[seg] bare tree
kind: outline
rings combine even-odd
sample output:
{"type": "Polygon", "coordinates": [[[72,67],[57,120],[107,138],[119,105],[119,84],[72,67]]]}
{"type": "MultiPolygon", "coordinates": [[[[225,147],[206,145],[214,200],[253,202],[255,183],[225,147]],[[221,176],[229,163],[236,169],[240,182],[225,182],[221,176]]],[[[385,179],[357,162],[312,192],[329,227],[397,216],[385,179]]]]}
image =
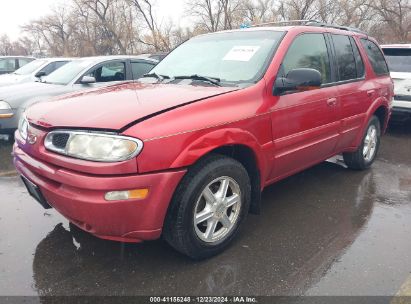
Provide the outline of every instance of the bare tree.
{"type": "Polygon", "coordinates": [[[385,29],[379,26],[377,26],[379,30],[385,32],[385,36],[386,35],[391,37],[383,37],[390,40],[394,40],[395,37],[396,42],[408,42],[410,34],[411,26],[411,5],[410,0],[373,0],[368,5],[381,17],[381,21],[387,26],[392,35],[388,34],[385,27],[385,29]]]}

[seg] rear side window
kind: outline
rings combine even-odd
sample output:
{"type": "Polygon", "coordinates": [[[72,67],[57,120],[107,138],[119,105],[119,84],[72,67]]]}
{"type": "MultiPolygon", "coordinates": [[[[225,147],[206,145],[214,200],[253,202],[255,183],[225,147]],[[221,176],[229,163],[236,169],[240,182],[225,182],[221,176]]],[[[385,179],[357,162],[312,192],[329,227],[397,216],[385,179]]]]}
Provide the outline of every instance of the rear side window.
{"type": "Polygon", "coordinates": [[[146,74],[151,71],[154,67],[155,65],[151,63],[143,62],[133,62],[131,63],[132,69],[133,79],[137,79],[141,78],[144,74],[146,74]]]}
{"type": "Polygon", "coordinates": [[[322,84],[331,83],[331,74],[330,61],[326,44],[325,39],[323,34],[304,34],[297,37],[289,48],[282,65],[284,76],[286,76],[291,70],[299,68],[309,68],[318,70],[322,76],[322,84]]]}
{"type": "Polygon", "coordinates": [[[373,42],[367,39],[361,38],[361,42],[367,54],[372,67],[374,71],[377,75],[384,75],[389,73],[388,67],[384,58],[384,56],[377,45],[373,42]]]}
{"type": "Polygon", "coordinates": [[[16,68],[16,60],[13,58],[7,58],[5,59],[0,59],[0,71],[7,71],[5,72],[14,71],[16,68]]]}
{"type": "Polygon", "coordinates": [[[354,55],[356,63],[357,71],[357,78],[361,78],[365,76],[365,66],[362,58],[358,48],[357,44],[353,38],[351,36],[350,39],[354,55]]]}
{"type": "Polygon", "coordinates": [[[335,48],[337,60],[339,79],[341,81],[356,79],[357,77],[357,72],[355,59],[353,51],[349,37],[344,35],[331,35],[335,48]]]}

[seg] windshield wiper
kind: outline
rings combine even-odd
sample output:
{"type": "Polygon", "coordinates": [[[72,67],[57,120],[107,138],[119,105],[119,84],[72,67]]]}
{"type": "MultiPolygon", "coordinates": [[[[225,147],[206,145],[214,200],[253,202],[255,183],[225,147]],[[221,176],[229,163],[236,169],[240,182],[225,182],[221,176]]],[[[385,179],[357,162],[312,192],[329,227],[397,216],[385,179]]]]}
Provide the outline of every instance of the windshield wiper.
{"type": "Polygon", "coordinates": [[[189,79],[201,81],[206,81],[212,84],[217,86],[221,86],[220,83],[221,82],[220,78],[203,76],[202,75],[194,74],[195,75],[185,76],[175,76],[174,79],[189,79]]]}
{"type": "Polygon", "coordinates": [[[159,81],[163,81],[165,79],[170,79],[170,77],[166,75],[161,75],[154,72],[152,73],[145,74],[141,77],[146,78],[150,78],[150,77],[158,79],[159,81]]]}

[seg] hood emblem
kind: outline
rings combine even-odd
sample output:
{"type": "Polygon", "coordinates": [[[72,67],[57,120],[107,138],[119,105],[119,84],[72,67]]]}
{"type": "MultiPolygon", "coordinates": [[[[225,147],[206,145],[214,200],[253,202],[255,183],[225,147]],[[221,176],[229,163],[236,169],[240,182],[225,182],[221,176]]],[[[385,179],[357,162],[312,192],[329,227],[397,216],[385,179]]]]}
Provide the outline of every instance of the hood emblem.
{"type": "Polygon", "coordinates": [[[31,133],[30,132],[27,136],[27,142],[32,145],[34,145],[37,141],[37,136],[35,134],[31,133]]]}

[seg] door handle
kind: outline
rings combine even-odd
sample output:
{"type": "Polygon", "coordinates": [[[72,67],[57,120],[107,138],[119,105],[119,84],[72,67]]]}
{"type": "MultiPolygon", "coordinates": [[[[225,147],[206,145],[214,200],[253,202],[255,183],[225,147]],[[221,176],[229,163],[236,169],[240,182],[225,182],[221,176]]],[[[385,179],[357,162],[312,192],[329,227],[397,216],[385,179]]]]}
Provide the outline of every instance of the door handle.
{"type": "Polygon", "coordinates": [[[376,90],[370,90],[368,91],[367,92],[367,96],[370,97],[374,95],[375,91],[376,90]]]}
{"type": "Polygon", "coordinates": [[[330,106],[336,106],[337,104],[337,98],[331,98],[327,100],[327,105],[330,106]]]}

